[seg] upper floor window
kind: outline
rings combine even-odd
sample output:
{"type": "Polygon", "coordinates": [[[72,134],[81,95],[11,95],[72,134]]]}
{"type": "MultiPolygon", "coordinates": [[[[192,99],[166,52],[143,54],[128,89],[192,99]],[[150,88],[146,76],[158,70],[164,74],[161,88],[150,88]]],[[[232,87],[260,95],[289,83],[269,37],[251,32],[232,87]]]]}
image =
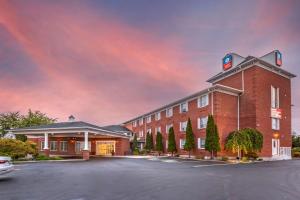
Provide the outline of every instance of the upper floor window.
{"type": "Polygon", "coordinates": [[[143,125],[143,118],[140,118],[139,121],[139,125],[143,125]]]}
{"type": "Polygon", "coordinates": [[[280,128],[280,119],[276,118],[271,118],[272,120],[272,129],[275,130],[279,130],[280,128]]]}
{"type": "Polygon", "coordinates": [[[134,123],[132,124],[134,128],[135,127],[137,126],[137,121],[136,120],[132,122],[134,123]]]}
{"type": "Polygon", "coordinates": [[[172,117],[173,115],[173,108],[171,107],[172,108],[167,108],[166,111],[166,117],[172,117]]]}
{"type": "Polygon", "coordinates": [[[150,115],[146,117],[146,121],[147,123],[151,123],[151,115],[150,115]]]}
{"type": "Polygon", "coordinates": [[[155,129],[155,133],[156,135],[158,131],[159,132],[161,133],[161,127],[159,126],[160,127],[156,127],[155,129]]]}
{"type": "Polygon", "coordinates": [[[171,127],[173,127],[173,124],[167,124],[166,127],[166,133],[168,134],[171,127]]]}
{"type": "Polygon", "coordinates": [[[209,102],[209,97],[207,93],[206,95],[200,96],[198,99],[198,108],[201,108],[207,106],[209,102]]]}
{"type": "Polygon", "coordinates": [[[152,133],[152,132],[151,128],[148,128],[147,131],[147,133],[152,133]]]}
{"type": "Polygon", "coordinates": [[[198,118],[198,129],[201,129],[206,128],[208,119],[208,116],[204,117],[202,117],[198,118]]]}
{"type": "Polygon", "coordinates": [[[187,121],[183,122],[180,122],[180,130],[181,132],[186,131],[187,125],[187,121]]]}
{"type": "Polygon", "coordinates": [[[279,88],[277,88],[273,86],[271,86],[271,107],[274,108],[279,108],[279,88]]]}
{"type": "Polygon", "coordinates": [[[181,103],[180,106],[180,113],[183,113],[188,111],[188,102],[183,102],[185,103],[181,103]]]}
{"type": "Polygon", "coordinates": [[[155,115],[155,120],[160,120],[161,118],[161,112],[157,112],[155,115]]]}
{"type": "Polygon", "coordinates": [[[140,130],[139,133],[139,137],[143,137],[144,135],[144,134],[143,130],[140,130]]]}

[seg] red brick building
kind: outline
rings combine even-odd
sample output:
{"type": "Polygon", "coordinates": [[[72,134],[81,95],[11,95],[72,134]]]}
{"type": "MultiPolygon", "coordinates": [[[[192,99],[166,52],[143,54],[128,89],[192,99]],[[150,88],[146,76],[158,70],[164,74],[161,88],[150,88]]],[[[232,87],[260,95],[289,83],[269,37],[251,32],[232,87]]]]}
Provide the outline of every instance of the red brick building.
{"type": "Polygon", "coordinates": [[[174,128],[178,153],[182,155],[188,154],[183,149],[183,145],[185,141],[185,129],[188,118],[190,118],[196,141],[196,147],[192,154],[201,156],[210,155],[204,149],[207,118],[209,114],[213,115],[219,131],[221,147],[222,151],[218,153],[219,156],[232,155],[224,150],[224,145],[227,135],[232,131],[244,128],[257,128],[264,136],[263,148],[260,156],[265,158],[280,159],[290,158],[291,144],[291,78],[296,77],[282,68],[282,57],[280,52],[276,50],[259,58],[249,56],[245,58],[237,54],[233,53],[226,55],[223,60],[223,71],[208,80],[213,86],[181,99],[130,120],[124,123],[127,128],[137,135],[141,150],[144,145],[146,133],[150,132],[154,133],[154,139],[157,131],[162,132],[165,151],[167,146],[168,130],[171,125],[174,128]]]}

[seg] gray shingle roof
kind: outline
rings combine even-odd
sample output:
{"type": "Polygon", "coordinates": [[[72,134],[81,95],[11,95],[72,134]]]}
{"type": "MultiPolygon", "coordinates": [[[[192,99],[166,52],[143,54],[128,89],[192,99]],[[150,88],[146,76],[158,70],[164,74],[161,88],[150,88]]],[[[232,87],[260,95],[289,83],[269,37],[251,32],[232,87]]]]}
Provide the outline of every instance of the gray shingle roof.
{"type": "Polygon", "coordinates": [[[132,132],[130,130],[123,126],[119,125],[111,125],[107,126],[103,126],[102,128],[103,128],[107,130],[118,132],[132,132]]]}

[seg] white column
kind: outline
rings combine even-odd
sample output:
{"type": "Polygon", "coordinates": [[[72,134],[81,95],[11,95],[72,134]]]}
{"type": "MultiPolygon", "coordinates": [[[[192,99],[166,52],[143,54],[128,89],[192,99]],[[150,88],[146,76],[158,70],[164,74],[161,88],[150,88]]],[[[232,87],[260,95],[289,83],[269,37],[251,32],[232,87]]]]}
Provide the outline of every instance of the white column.
{"type": "Polygon", "coordinates": [[[49,149],[48,146],[48,133],[44,133],[44,148],[45,150],[49,149]]]}
{"type": "Polygon", "coordinates": [[[88,145],[88,132],[86,132],[88,131],[84,132],[84,149],[82,150],[89,150],[88,145]]]}

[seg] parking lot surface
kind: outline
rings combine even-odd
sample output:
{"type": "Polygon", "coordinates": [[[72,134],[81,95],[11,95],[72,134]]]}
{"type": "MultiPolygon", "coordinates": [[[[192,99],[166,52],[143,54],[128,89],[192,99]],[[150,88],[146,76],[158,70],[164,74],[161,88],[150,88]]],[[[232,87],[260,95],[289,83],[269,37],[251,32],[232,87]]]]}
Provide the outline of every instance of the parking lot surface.
{"type": "Polygon", "coordinates": [[[16,165],[16,170],[10,177],[4,178],[0,178],[0,200],[91,200],[95,199],[100,200],[136,200],[160,199],[169,200],[191,200],[195,199],[214,200],[222,200],[226,199],[235,200],[249,199],[262,200],[300,199],[300,160],[266,162],[250,164],[226,164],[222,162],[199,161],[176,159],[155,159],[103,158],[82,162],[63,162],[23,164],[16,165]]]}

